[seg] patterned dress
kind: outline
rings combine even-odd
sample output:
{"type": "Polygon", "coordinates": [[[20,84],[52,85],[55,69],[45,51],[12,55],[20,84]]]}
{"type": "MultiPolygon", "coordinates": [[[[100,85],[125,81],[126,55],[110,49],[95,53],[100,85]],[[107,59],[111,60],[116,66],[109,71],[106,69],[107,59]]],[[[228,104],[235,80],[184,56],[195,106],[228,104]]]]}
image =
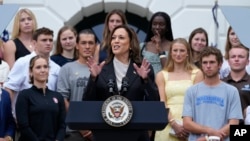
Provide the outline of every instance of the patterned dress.
{"type": "MultiPolygon", "coordinates": [[[[140,45],[141,53],[142,57],[148,60],[152,66],[154,70],[155,75],[156,74],[163,69],[162,68],[162,67],[160,59],[158,54],[156,53],[155,53],[148,51],[145,49],[146,43],[141,43],[140,45]]],[[[166,57],[166,59],[168,55],[168,51],[165,51],[166,57]]]]}

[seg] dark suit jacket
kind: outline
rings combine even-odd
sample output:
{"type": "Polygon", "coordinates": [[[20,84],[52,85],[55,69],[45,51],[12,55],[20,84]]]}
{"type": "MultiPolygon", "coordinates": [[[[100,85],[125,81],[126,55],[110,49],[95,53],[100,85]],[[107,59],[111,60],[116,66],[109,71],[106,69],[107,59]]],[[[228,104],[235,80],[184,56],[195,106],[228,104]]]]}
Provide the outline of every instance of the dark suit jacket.
{"type": "MultiPolygon", "coordinates": [[[[120,94],[125,97],[131,101],[143,101],[145,100],[150,101],[154,101],[159,100],[159,95],[154,79],[154,74],[152,66],[150,66],[151,71],[149,73],[148,79],[146,82],[138,75],[133,66],[134,62],[130,61],[129,67],[127,71],[126,76],[128,79],[128,87],[127,92],[123,93],[120,94]]],[[[103,101],[112,96],[119,93],[118,90],[116,82],[113,61],[110,62],[104,66],[101,72],[97,78],[93,81],[90,76],[84,95],[83,96],[83,100],[102,101],[103,101]],[[109,90],[108,83],[110,79],[113,79],[115,83],[114,89],[114,93],[110,93],[109,90]]],[[[105,132],[105,137],[111,137],[107,140],[113,141],[118,139],[115,138],[119,138],[119,140],[127,140],[128,137],[133,137],[133,140],[140,141],[149,141],[149,137],[147,131],[143,130],[121,130],[123,129],[118,130],[114,129],[115,130],[107,130],[103,129],[105,130],[92,130],[93,136],[97,138],[95,139],[98,141],[98,139],[102,140],[102,135],[100,138],[99,135],[105,132]],[[116,134],[115,136],[113,135],[116,134]]]]}
{"type": "Polygon", "coordinates": [[[12,136],[10,137],[14,138],[15,130],[15,122],[12,114],[11,103],[10,97],[8,92],[2,89],[2,94],[0,94],[0,138],[3,138],[5,136],[12,136]]]}
{"type": "MultiPolygon", "coordinates": [[[[134,61],[130,61],[129,67],[127,71],[126,76],[128,79],[128,88],[127,92],[123,93],[121,93],[121,95],[127,98],[131,101],[141,101],[145,100],[150,101],[154,101],[159,100],[159,95],[155,82],[154,74],[152,66],[150,66],[151,68],[151,72],[150,70],[147,82],[144,81],[137,73],[133,66],[134,61]]],[[[104,66],[101,72],[94,82],[90,76],[85,92],[83,96],[83,100],[103,101],[107,99],[109,97],[115,94],[119,94],[116,82],[113,61],[110,61],[109,63],[104,66]],[[115,83],[114,92],[114,94],[110,93],[107,84],[109,81],[109,79],[113,79],[115,83]]]]}

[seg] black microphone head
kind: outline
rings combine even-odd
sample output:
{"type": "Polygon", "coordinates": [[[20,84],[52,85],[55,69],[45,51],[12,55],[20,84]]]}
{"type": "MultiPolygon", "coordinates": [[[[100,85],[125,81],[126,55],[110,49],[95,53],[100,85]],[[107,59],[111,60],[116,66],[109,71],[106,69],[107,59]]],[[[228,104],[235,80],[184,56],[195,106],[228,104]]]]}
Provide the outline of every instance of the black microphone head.
{"type": "Polygon", "coordinates": [[[108,81],[107,85],[109,89],[109,93],[110,91],[112,93],[114,88],[114,84],[115,86],[114,81],[111,77],[108,81]]]}
{"type": "Polygon", "coordinates": [[[114,84],[114,80],[113,79],[109,79],[108,82],[109,85],[113,85],[114,84]]]}
{"type": "Polygon", "coordinates": [[[122,78],[122,91],[127,91],[129,85],[129,81],[128,76],[127,78],[126,76],[122,78]]]}

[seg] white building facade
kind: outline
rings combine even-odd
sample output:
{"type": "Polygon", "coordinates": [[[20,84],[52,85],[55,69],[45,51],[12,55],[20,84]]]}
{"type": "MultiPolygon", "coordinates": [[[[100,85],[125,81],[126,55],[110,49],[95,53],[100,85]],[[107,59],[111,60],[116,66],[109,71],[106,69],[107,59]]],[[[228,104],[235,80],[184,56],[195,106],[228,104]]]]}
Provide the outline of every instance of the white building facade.
{"type": "MultiPolygon", "coordinates": [[[[224,49],[227,31],[229,25],[219,7],[217,13],[217,19],[219,24],[219,28],[216,28],[212,12],[212,9],[215,4],[215,0],[4,0],[2,4],[16,4],[20,5],[20,8],[28,8],[33,11],[37,19],[38,23],[38,27],[46,27],[50,28],[54,30],[56,36],[59,29],[65,24],[74,26],[86,17],[90,16],[103,11],[108,12],[115,8],[135,14],[141,17],[145,17],[149,20],[153,13],[159,11],[163,11],[169,14],[171,18],[173,34],[174,34],[174,38],[182,37],[187,39],[192,30],[198,27],[202,27],[208,32],[209,38],[209,45],[217,44],[217,47],[221,49],[224,53],[224,49]]],[[[217,0],[219,6],[241,6],[250,8],[250,0],[217,0]]],[[[8,25],[7,30],[11,32],[12,26],[13,21],[8,25]]]]}

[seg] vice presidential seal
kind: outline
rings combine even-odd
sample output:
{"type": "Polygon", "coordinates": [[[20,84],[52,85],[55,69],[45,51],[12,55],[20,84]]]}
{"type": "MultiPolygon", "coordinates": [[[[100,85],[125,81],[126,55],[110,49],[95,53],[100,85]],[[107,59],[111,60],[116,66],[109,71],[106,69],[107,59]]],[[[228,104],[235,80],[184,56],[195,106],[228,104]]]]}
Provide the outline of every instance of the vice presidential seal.
{"type": "Polygon", "coordinates": [[[110,125],[111,126],[116,127],[120,127],[126,125],[131,119],[133,114],[133,110],[131,102],[126,98],[122,96],[118,95],[114,95],[105,100],[102,106],[102,116],[106,123],[110,125]]]}

